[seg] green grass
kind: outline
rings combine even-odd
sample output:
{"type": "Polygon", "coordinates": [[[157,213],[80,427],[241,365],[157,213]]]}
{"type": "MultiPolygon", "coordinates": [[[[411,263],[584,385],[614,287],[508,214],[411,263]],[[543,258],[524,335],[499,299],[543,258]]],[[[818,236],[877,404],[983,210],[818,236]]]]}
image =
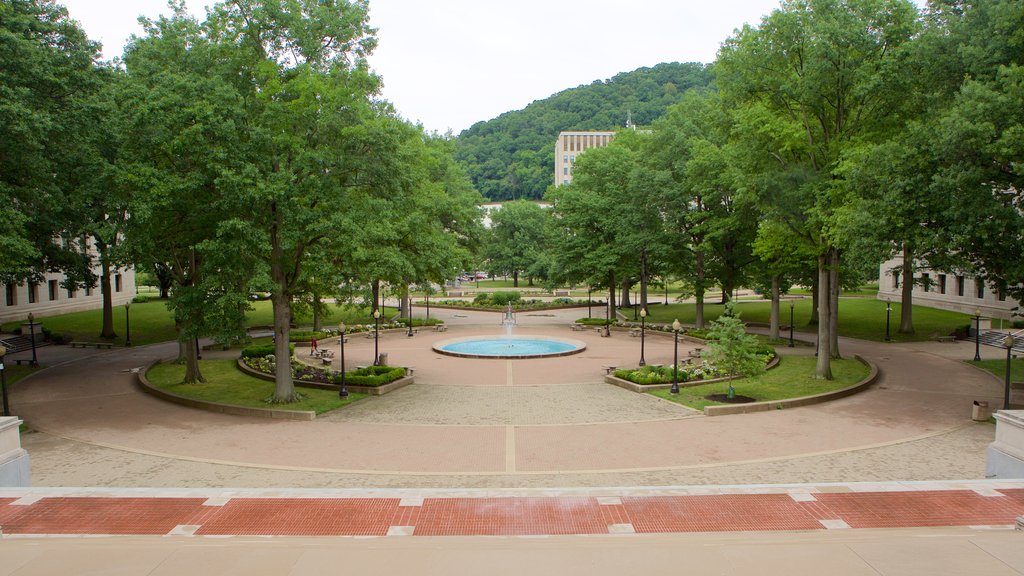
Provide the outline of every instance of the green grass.
{"type": "MultiPolygon", "coordinates": [[[[983,360],[979,362],[969,361],[968,363],[990,372],[1001,380],[1005,380],[1006,368],[1006,358],[997,360],[983,360]]],[[[1010,369],[1011,382],[1024,382],[1024,358],[1016,358],[1011,360],[1011,371],[1010,369]]]]}
{"type": "MultiPolygon", "coordinates": [[[[108,341],[118,344],[124,344],[125,310],[123,306],[115,306],[113,311],[116,339],[103,339],[98,336],[102,325],[102,310],[91,310],[41,318],[38,322],[56,334],[69,334],[74,341],[108,341]]],[[[132,304],[130,310],[131,341],[135,346],[175,340],[176,335],[171,314],[166,305],[166,301],[154,300],[149,302],[132,304]]],[[[331,315],[321,320],[324,327],[335,328],[342,319],[347,324],[374,324],[370,308],[354,307],[330,307],[331,315]]],[[[252,309],[246,315],[246,326],[265,326],[274,324],[271,301],[257,301],[252,303],[252,309]]],[[[310,325],[313,319],[308,315],[296,315],[295,322],[299,325],[310,325]]],[[[397,313],[397,308],[381,307],[382,319],[387,319],[397,313]]],[[[21,326],[20,321],[2,324],[2,331],[9,332],[21,326]]]]}
{"type": "Polygon", "coordinates": [[[319,414],[336,409],[366,397],[365,394],[351,393],[347,399],[341,399],[336,391],[304,388],[295,389],[303,398],[298,402],[286,404],[271,404],[266,401],[274,392],[274,383],[250,376],[240,371],[233,359],[200,360],[200,369],[207,382],[199,384],[183,384],[184,365],[169,363],[156,364],[146,375],[152,384],[168,392],[195,399],[247,407],[268,408],[281,408],[293,410],[310,410],[319,414]]]}
{"type": "MultiPolygon", "coordinates": [[[[833,360],[831,364],[834,380],[818,380],[813,377],[815,368],[816,357],[805,357],[783,356],[776,367],[756,377],[739,379],[732,382],[736,394],[754,398],[758,401],[768,401],[802,397],[842,389],[863,380],[871,371],[868,367],[853,359],[833,360]]],[[[710,384],[681,388],[679,395],[671,395],[668,389],[652,391],[651,394],[701,411],[706,406],[723,404],[704,399],[709,394],[727,393],[729,382],[719,382],[710,384]]]]}
{"type": "MultiPolygon", "coordinates": [[[[839,310],[839,332],[841,336],[876,341],[884,341],[886,326],[886,303],[877,299],[861,298],[840,299],[839,310]]],[[[898,333],[901,305],[893,302],[890,329],[893,341],[900,342],[932,340],[933,334],[949,334],[959,327],[966,326],[972,317],[961,313],[917,306],[913,307],[915,334],[907,335],[898,333]]],[[[671,323],[675,317],[685,324],[693,324],[695,317],[695,304],[689,303],[650,307],[647,322],[671,323]]],[[[794,302],[794,323],[797,332],[816,332],[816,326],[808,325],[811,309],[811,298],[782,302],[780,307],[781,325],[788,325],[790,313],[788,302],[794,302]]],[[[742,319],[747,322],[768,323],[770,314],[770,302],[738,302],[737,307],[742,319]]],[[[709,321],[718,317],[724,310],[724,306],[718,303],[711,304],[705,303],[705,320],[709,321]]]]}

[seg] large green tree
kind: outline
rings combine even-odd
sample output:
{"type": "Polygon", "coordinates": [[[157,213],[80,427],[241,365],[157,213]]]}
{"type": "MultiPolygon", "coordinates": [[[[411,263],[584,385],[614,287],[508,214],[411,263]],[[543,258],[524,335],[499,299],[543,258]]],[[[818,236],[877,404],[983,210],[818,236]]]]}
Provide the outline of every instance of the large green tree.
{"type": "Polygon", "coordinates": [[[504,203],[500,209],[492,210],[490,214],[491,226],[484,252],[488,271],[493,274],[511,275],[513,279],[513,286],[518,288],[520,274],[526,272],[531,286],[533,282],[529,270],[536,270],[538,262],[542,260],[545,248],[547,215],[544,208],[531,201],[520,200],[504,203]]]}

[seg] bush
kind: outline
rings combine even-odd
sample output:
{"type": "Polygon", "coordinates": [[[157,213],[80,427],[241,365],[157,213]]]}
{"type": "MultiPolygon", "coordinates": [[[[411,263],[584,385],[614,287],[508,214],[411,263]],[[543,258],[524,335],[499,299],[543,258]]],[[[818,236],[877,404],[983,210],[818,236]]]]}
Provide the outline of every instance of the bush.
{"type": "MultiPolygon", "coordinates": [[[[413,318],[413,326],[416,327],[428,326],[432,326],[443,323],[443,321],[439,319],[435,318],[425,319],[427,318],[413,318]]],[[[408,326],[408,318],[400,318],[397,322],[403,326],[408,326]]]]}
{"type": "MultiPolygon", "coordinates": [[[[272,355],[276,353],[275,343],[270,343],[268,344],[262,344],[252,345],[242,349],[241,354],[241,358],[261,358],[265,356],[272,355]]],[[[294,344],[289,344],[289,353],[294,356],[294,344]]]]}
{"type": "Polygon", "coordinates": [[[601,318],[581,318],[576,321],[576,323],[585,325],[586,326],[603,326],[611,324],[615,324],[615,321],[607,321],[601,318]]]}
{"type": "MultiPolygon", "coordinates": [[[[392,382],[404,377],[406,373],[406,369],[402,367],[380,366],[370,366],[346,373],[346,384],[356,386],[366,386],[375,387],[392,382]]],[[[333,376],[334,383],[340,383],[340,373],[333,376]]]]}
{"type": "Polygon", "coordinates": [[[159,300],[159,294],[137,294],[132,298],[132,303],[145,303],[156,300],[159,300]]]}
{"type": "Polygon", "coordinates": [[[490,300],[490,294],[486,292],[477,293],[473,301],[474,304],[479,305],[487,305],[490,300]]]}
{"type": "Polygon", "coordinates": [[[303,342],[308,343],[314,334],[319,341],[332,335],[328,332],[322,331],[316,332],[312,331],[289,331],[289,342],[303,342]]]}
{"type": "Polygon", "coordinates": [[[521,294],[516,291],[511,291],[507,292],[495,292],[490,295],[490,302],[495,305],[500,306],[506,306],[510,303],[519,302],[522,298],[521,294]]]}

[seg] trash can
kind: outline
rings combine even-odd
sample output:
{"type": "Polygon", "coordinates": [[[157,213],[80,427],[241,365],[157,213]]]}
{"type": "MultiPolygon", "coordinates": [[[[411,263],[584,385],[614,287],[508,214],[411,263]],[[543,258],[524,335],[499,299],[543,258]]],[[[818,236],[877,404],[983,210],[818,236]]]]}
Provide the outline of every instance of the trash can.
{"type": "Polygon", "coordinates": [[[385,353],[380,353],[378,359],[378,365],[385,366],[387,365],[388,361],[388,353],[384,352],[385,353]]]}
{"type": "Polygon", "coordinates": [[[986,401],[973,401],[972,420],[982,422],[988,420],[991,415],[988,402],[986,401]]]}

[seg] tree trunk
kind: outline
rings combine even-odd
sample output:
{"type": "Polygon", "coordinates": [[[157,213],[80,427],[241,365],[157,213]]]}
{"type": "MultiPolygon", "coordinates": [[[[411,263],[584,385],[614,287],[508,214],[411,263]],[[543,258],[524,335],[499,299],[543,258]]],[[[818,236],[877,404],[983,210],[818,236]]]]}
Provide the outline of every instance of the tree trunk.
{"type": "Polygon", "coordinates": [[[621,283],[621,290],[620,307],[628,307],[632,306],[630,295],[631,283],[629,279],[624,279],[621,283]]]}
{"type": "Polygon", "coordinates": [[[312,304],[313,326],[313,332],[319,332],[321,328],[321,308],[322,304],[318,293],[314,291],[312,294],[312,304]]]}
{"type": "Polygon", "coordinates": [[[811,325],[817,325],[819,322],[819,315],[818,311],[819,307],[819,290],[820,282],[817,274],[812,280],[811,292],[812,294],[812,304],[810,318],[808,324],[811,325]]]}
{"type": "Polygon", "coordinates": [[[608,285],[609,293],[608,304],[606,310],[606,320],[614,321],[616,317],[616,285],[614,272],[612,271],[608,273],[608,285]]]}
{"type": "Polygon", "coordinates": [[[196,347],[196,338],[191,336],[185,337],[185,326],[184,322],[176,321],[176,331],[178,335],[178,341],[179,353],[177,361],[185,365],[185,370],[183,383],[190,384],[202,383],[206,381],[201,372],[198,359],[198,351],[196,347]]]}
{"type": "Polygon", "coordinates": [[[912,306],[914,282],[913,259],[913,253],[912,249],[908,244],[904,244],[903,251],[902,278],[901,309],[901,318],[900,322],[899,333],[904,334],[914,334],[912,315],[912,306]]]}
{"type": "Polygon", "coordinates": [[[272,403],[287,403],[296,401],[298,398],[295,392],[290,363],[291,361],[289,346],[289,333],[291,313],[291,307],[290,298],[279,285],[271,296],[274,324],[274,337],[277,366],[275,373],[275,391],[272,397],[272,403]]]}
{"type": "Polygon", "coordinates": [[[780,323],[780,275],[773,275],[771,281],[771,297],[770,328],[770,339],[774,341],[779,339],[780,323]]]}
{"type": "Polygon", "coordinates": [[[838,342],[839,300],[840,287],[839,284],[839,254],[838,250],[833,248],[831,252],[829,276],[830,313],[829,320],[829,332],[830,350],[831,358],[836,359],[841,359],[838,342]]]}
{"type": "Polygon", "coordinates": [[[380,300],[380,280],[374,280],[371,284],[372,299],[371,312],[378,309],[378,303],[380,300]]]}
{"type": "Polygon", "coordinates": [[[705,322],[704,313],[705,279],[705,256],[703,250],[698,250],[695,254],[695,303],[695,325],[696,329],[700,330],[704,329],[705,322]]]}
{"type": "Polygon", "coordinates": [[[819,295],[818,302],[818,346],[815,378],[820,379],[832,380],[831,365],[829,322],[830,312],[829,293],[829,272],[830,250],[818,256],[818,287],[817,291],[819,295]]]}
{"type": "Polygon", "coordinates": [[[101,274],[99,279],[102,297],[102,326],[100,336],[102,338],[116,338],[117,336],[113,326],[113,312],[112,297],[110,277],[110,268],[107,255],[105,248],[100,248],[101,274]]]}
{"type": "Polygon", "coordinates": [[[641,263],[640,286],[640,301],[639,303],[642,310],[646,310],[648,301],[647,296],[648,282],[646,266],[646,249],[641,249],[641,263]]]}
{"type": "Polygon", "coordinates": [[[518,287],[519,270],[514,270],[513,273],[513,287],[518,287]]]}

